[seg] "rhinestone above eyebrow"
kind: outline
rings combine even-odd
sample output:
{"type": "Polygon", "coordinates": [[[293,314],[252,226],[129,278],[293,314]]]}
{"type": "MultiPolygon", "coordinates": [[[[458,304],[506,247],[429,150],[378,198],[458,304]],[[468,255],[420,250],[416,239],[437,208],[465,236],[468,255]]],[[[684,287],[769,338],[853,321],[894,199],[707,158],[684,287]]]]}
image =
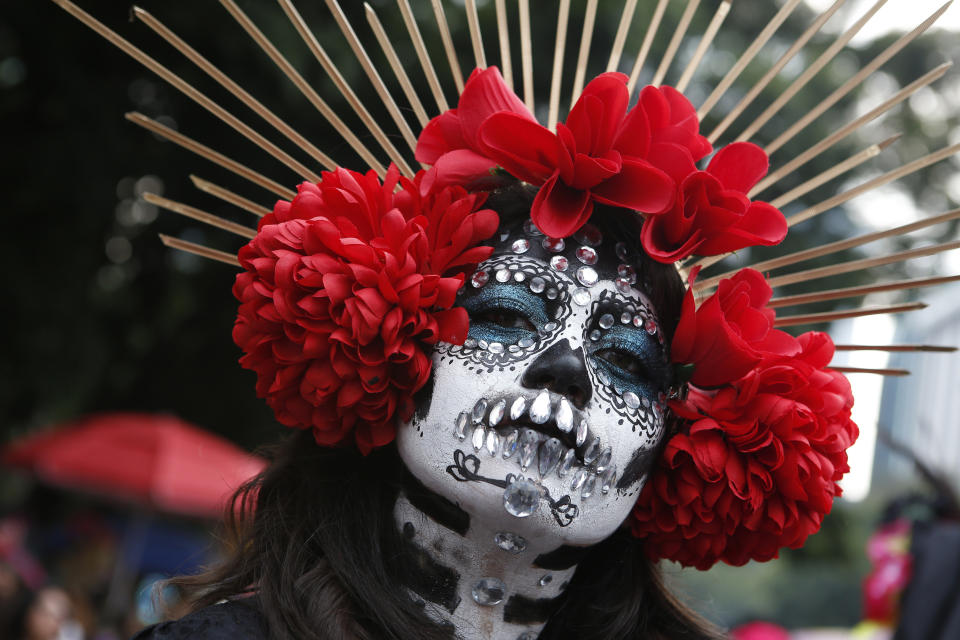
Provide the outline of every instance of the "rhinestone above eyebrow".
{"type": "Polygon", "coordinates": [[[592,248],[588,246],[582,246],[577,249],[575,254],[578,260],[584,264],[589,265],[595,265],[598,260],[597,252],[592,248]]]}
{"type": "Polygon", "coordinates": [[[577,280],[585,286],[594,286],[599,280],[599,276],[594,268],[587,266],[577,269],[577,280]]]}
{"type": "Polygon", "coordinates": [[[575,239],[583,244],[593,246],[599,246],[603,241],[603,235],[594,225],[587,223],[582,226],[574,235],[575,239]]]}
{"type": "Polygon", "coordinates": [[[565,272],[569,266],[569,262],[567,258],[563,256],[555,256],[550,260],[550,264],[553,269],[559,272],[565,272]]]}
{"type": "Polygon", "coordinates": [[[565,241],[561,238],[544,237],[541,243],[544,249],[557,253],[563,251],[565,247],[565,241]]]}
{"type": "Polygon", "coordinates": [[[546,288],[546,281],[542,277],[536,276],[531,279],[529,283],[529,287],[532,292],[538,294],[543,292],[546,288]]]}
{"type": "Polygon", "coordinates": [[[632,288],[630,282],[622,277],[618,277],[615,281],[615,286],[618,291],[622,294],[626,295],[631,293],[632,288]]]}
{"type": "Polygon", "coordinates": [[[495,279],[499,282],[503,283],[507,282],[510,278],[510,272],[505,268],[500,268],[495,271],[495,279]]]}
{"type": "Polygon", "coordinates": [[[582,306],[586,306],[590,303],[591,299],[589,291],[583,288],[577,288],[573,293],[572,298],[575,304],[582,306]]]}
{"type": "Polygon", "coordinates": [[[618,242],[615,246],[615,251],[617,256],[621,261],[625,262],[629,262],[629,252],[626,243],[622,242],[618,242]]]}
{"type": "Polygon", "coordinates": [[[471,283],[474,288],[481,288],[486,285],[489,280],[489,272],[482,270],[477,270],[473,275],[471,279],[471,283]]]}
{"type": "Polygon", "coordinates": [[[628,281],[631,285],[636,283],[637,278],[636,274],[636,270],[631,266],[626,264],[620,264],[618,267],[618,275],[628,281]]]}

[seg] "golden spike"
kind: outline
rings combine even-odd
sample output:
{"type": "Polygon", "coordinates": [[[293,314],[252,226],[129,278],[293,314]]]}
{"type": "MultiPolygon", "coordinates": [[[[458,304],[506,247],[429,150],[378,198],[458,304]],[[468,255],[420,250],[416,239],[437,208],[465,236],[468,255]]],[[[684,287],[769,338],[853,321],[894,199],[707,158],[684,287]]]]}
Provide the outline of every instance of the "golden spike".
{"type": "Polygon", "coordinates": [[[263,119],[309,154],[320,164],[328,167],[333,165],[333,160],[314,145],[245,90],[151,14],[138,6],[134,6],[132,10],[133,16],[142,22],[170,44],[263,119]]]}
{"type": "Polygon", "coordinates": [[[142,197],[148,202],[163,209],[171,211],[209,225],[235,234],[248,239],[254,238],[257,233],[255,229],[233,222],[191,206],[168,199],[152,193],[144,193],[142,197]]]}
{"type": "Polygon", "coordinates": [[[408,0],[397,0],[406,28],[411,39],[423,70],[440,112],[445,112],[449,108],[447,103],[431,58],[429,54],[408,0]]]}
{"type": "MultiPolygon", "coordinates": [[[[279,51],[238,6],[231,0],[220,0],[221,4],[250,36],[314,106],[328,120],[363,159],[372,168],[382,175],[385,170],[383,166],[322,99],[279,51]]],[[[326,169],[333,169],[337,164],[331,161],[326,169]]],[[[316,177],[311,180],[317,182],[320,177],[316,177]]]]}
{"type": "Polygon", "coordinates": [[[816,216],[850,200],[857,196],[884,185],[924,168],[960,152],[960,142],[932,153],[911,162],[866,182],[854,188],[826,200],[803,211],[787,218],[788,226],[793,226],[816,216]]]}
{"type": "Polygon", "coordinates": [[[558,15],[551,86],[549,106],[548,129],[554,130],[558,121],[560,92],[562,71],[570,9],[570,0],[560,0],[560,6],[558,15]]]}
{"type": "MultiPolygon", "coordinates": [[[[416,150],[416,138],[400,111],[397,104],[391,95],[343,12],[337,0],[326,0],[327,5],[344,36],[388,111],[412,151],[416,150]]],[[[220,0],[224,2],[233,0],[220,0]]]]}
{"type": "Polygon", "coordinates": [[[487,65],[483,45],[476,5],[476,0],[465,0],[465,6],[468,24],[476,65],[479,68],[486,68],[487,65]]]}
{"type": "Polygon", "coordinates": [[[882,368],[878,369],[872,368],[846,367],[829,367],[834,371],[847,374],[848,373],[855,373],[872,374],[886,376],[909,376],[911,371],[903,369],[894,369],[882,368]]]}
{"type": "MultiPolygon", "coordinates": [[[[390,158],[406,176],[413,175],[412,169],[387,135],[365,107],[310,29],[290,0],[278,0],[282,9],[304,42],[324,69],[344,98],[390,158]]],[[[319,103],[323,102],[312,88],[305,81],[302,88],[300,84],[302,77],[294,83],[319,110],[319,103]]],[[[370,167],[382,176],[386,172],[381,163],[370,164],[369,160],[361,154],[370,167]]],[[[269,56],[269,51],[276,48],[270,45],[270,49],[266,50],[269,56]]],[[[340,123],[347,131],[351,130],[340,123]]]]}
{"type": "MultiPolygon", "coordinates": [[[[886,230],[869,233],[853,238],[837,241],[752,264],[747,266],[758,271],[764,272],[864,245],[881,239],[903,235],[918,230],[960,218],[960,208],[945,213],[927,218],[886,230]]],[[[717,283],[721,279],[732,276],[736,271],[729,271],[705,280],[697,286],[709,287],[717,283]]]]}
{"type": "Polygon", "coordinates": [[[445,51],[457,89],[458,93],[462,93],[464,86],[463,76],[461,70],[456,54],[449,27],[441,1],[442,0],[432,0],[432,6],[445,51]]]}
{"type": "Polygon", "coordinates": [[[237,267],[241,266],[239,260],[234,254],[214,249],[195,243],[186,241],[164,234],[158,234],[163,244],[168,247],[227,264],[237,267]]]}
{"type": "Polygon", "coordinates": [[[573,89],[571,97],[570,109],[572,109],[583,88],[585,79],[590,47],[595,26],[597,7],[597,0],[588,0],[584,19],[573,89]]]}
{"type": "Polygon", "coordinates": [[[292,200],[296,193],[277,182],[267,178],[255,171],[202,144],[197,142],[166,126],[137,112],[131,112],[124,115],[126,119],[194,153],[239,175],[287,200],[292,200]]]}
{"type": "Polygon", "coordinates": [[[766,146],[765,151],[770,155],[782,147],[817,118],[863,82],[870,75],[888,61],[912,41],[931,27],[947,9],[954,0],[950,0],[912,31],[900,38],[872,60],[826,98],[817,102],[813,109],[806,113],[796,122],[783,132],[772,142],[766,146]]]}
{"type": "Polygon", "coordinates": [[[679,22],[670,40],[667,48],[656,71],[651,84],[655,86],[661,85],[674,58],[681,42],[699,5],[700,0],[688,0],[687,6],[681,17],[679,22]]]}
{"type": "Polygon", "coordinates": [[[680,80],[676,83],[675,88],[681,92],[685,91],[689,83],[710,46],[725,19],[729,13],[731,6],[731,0],[723,0],[718,6],[711,21],[703,35],[693,56],[681,76],[680,80]]]}
{"type": "Polygon", "coordinates": [[[524,93],[524,102],[531,113],[535,113],[535,99],[533,79],[533,64],[529,0],[519,0],[519,18],[521,34],[521,50],[524,93]]]}
{"type": "Polygon", "coordinates": [[[198,104],[303,178],[319,180],[318,175],[268,140],[262,135],[241,121],[203,93],[199,91],[164,66],[68,0],[52,0],[58,5],[112,44],[198,104]]]}
{"type": "Polygon", "coordinates": [[[941,78],[952,65],[952,62],[945,62],[919,78],[873,109],[838,129],[770,174],[754,187],[747,195],[752,198],[788,175],[801,166],[818,156],[851,133],[885,113],[924,87],[941,78]]]}
{"type": "Polygon", "coordinates": [[[395,74],[408,101],[412,106],[421,127],[425,127],[429,120],[423,105],[418,97],[404,68],[384,28],[372,7],[365,1],[364,6],[367,19],[382,50],[395,74]]]}
{"type": "Polygon", "coordinates": [[[884,315],[914,311],[926,308],[927,304],[918,302],[876,307],[867,307],[848,310],[803,314],[775,318],[774,327],[784,327],[833,321],[843,319],[862,317],[874,315],[884,315]]]}
{"type": "Polygon", "coordinates": [[[743,112],[763,91],[788,63],[841,7],[845,4],[847,0],[836,0],[826,11],[822,12],[808,28],[748,92],[714,129],[707,137],[712,145],[724,133],[743,112]]]}
{"type": "Polygon", "coordinates": [[[637,0],[626,0],[607,65],[606,71],[616,71],[619,65],[625,43],[637,4],[637,0]]]}
{"type": "Polygon", "coordinates": [[[190,179],[196,188],[257,216],[262,217],[272,212],[271,209],[256,203],[215,184],[191,174],[190,179]]]}
{"type": "Polygon", "coordinates": [[[628,80],[628,91],[632,94],[635,88],[644,64],[651,48],[665,12],[669,0],[659,0],[648,26],[647,30],[628,80]]]}
{"type": "Polygon", "coordinates": [[[917,345],[835,345],[835,351],[872,351],[895,352],[928,352],[945,353],[956,352],[959,348],[951,346],[917,345]]]}
{"type": "Polygon", "coordinates": [[[698,110],[698,117],[701,122],[754,58],[760,50],[774,34],[799,4],[803,0],[789,0],[771,19],[724,77],[698,110]]]}
{"type": "Polygon", "coordinates": [[[496,9],[501,63],[501,71],[506,85],[512,91],[514,90],[513,83],[513,74],[508,24],[506,9],[505,0],[495,0],[496,9]]]}
{"type": "Polygon", "coordinates": [[[884,282],[875,284],[814,292],[780,297],[771,299],[766,306],[770,308],[776,308],[800,305],[824,301],[845,299],[859,297],[874,293],[916,289],[953,282],[960,281],[960,275],[955,275],[884,282]]]}
{"type": "Polygon", "coordinates": [[[869,160],[878,156],[881,152],[900,138],[902,134],[898,134],[879,143],[873,144],[836,165],[812,178],[770,202],[774,207],[782,208],[814,189],[827,182],[847,172],[869,160]]]}
{"type": "Polygon", "coordinates": [[[918,257],[924,257],[960,248],[960,241],[951,242],[902,251],[878,257],[858,259],[817,268],[810,269],[767,279],[770,287],[777,287],[851,272],[903,261],[918,257]]]}
{"type": "Polygon", "coordinates": [[[787,89],[780,94],[775,101],[736,138],[741,141],[749,139],[788,102],[816,75],[833,59],[888,0],[877,0],[864,15],[845,32],[836,38],[834,42],[799,76],[795,79],[787,89]]]}

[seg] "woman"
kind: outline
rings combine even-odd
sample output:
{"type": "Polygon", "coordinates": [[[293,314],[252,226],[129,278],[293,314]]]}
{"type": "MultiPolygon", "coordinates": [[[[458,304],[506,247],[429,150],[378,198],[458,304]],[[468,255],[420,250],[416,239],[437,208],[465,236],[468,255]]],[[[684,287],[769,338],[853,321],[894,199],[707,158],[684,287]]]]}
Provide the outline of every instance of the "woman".
{"type": "Polygon", "coordinates": [[[697,308],[673,263],[694,253],[714,254],[781,240],[786,229],[781,212],[744,195],[766,171],[766,155],[745,142],[718,151],[704,172],[694,165],[712,150],[698,130],[694,109],[676,90],[649,87],[629,113],[625,75],[605,74],[592,81],[556,135],[540,127],[492,68],[473,73],[456,109],[437,117],[421,134],[417,159],[433,166],[410,179],[337,169],[277,205],[239,256],[243,271],[233,289],[241,304],[233,336],[279,422],[303,430],[281,446],[271,467],[235,496],[232,549],[222,565],[203,575],[175,581],[195,598],[198,613],[144,632],[139,638],[574,638],[712,638],[718,635],[668,595],[650,558],[669,558],[703,568],[721,559],[734,564],[774,557],[781,546],[802,544],[828,509],[857,428],[849,420],[849,388],[841,375],[824,369],[833,353],[827,338],[812,334],[794,338],[774,329],[769,288],[755,271],[736,274],[697,308]]]}

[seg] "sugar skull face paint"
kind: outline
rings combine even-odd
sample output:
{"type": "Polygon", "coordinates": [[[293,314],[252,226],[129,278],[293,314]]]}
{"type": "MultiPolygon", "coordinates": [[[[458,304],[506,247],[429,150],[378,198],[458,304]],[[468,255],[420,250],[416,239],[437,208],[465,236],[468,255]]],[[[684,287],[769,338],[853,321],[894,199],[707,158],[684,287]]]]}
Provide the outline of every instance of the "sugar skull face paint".
{"type": "Polygon", "coordinates": [[[627,246],[589,224],[571,238],[553,239],[541,235],[529,221],[502,230],[495,253],[467,281],[457,300],[470,314],[470,335],[463,346],[440,344],[433,355],[433,381],[410,424],[401,426],[398,436],[399,453],[412,473],[427,487],[457,504],[484,526],[528,536],[555,535],[558,544],[590,545],[607,537],[625,520],[642,485],[664,431],[665,404],[670,378],[669,356],[656,311],[645,294],[627,246]]]}

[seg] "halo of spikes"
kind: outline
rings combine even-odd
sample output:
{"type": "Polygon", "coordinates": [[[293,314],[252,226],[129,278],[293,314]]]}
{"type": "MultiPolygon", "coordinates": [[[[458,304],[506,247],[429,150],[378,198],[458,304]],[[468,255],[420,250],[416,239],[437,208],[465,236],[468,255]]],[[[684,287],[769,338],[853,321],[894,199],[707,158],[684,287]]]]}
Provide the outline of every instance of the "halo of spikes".
{"type": "MultiPolygon", "coordinates": [[[[323,47],[292,0],[276,0],[295,31],[369,133],[361,140],[234,0],[218,0],[230,16],[363,161],[382,177],[390,161],[406,176],[414,175],[416,135],[403,111],[411,112],[419,128],[449,107],[445,85],[454,84],[458,95],[464,89],[463,67],[500,65],[506,84],[536,113],[533,66],[549,65],[551,72],[546,112],[548,129],[556,128],[566,85],[570,87],[570,108],[584,86],[590,61],[599,0],[586,0],[579,42],[573,79],[563,77],[572,0],[556,0],[556,39],[548,46],[537,43],[543,57],[534,56],[529,0],[495,0],[496,33],[483,34],[476,0],[465,0],[462,7],[445,8],[441,0],[430,0],[431,19],[419,23],[408,0],[396,0],[396,6],[416,55],[417,66],[400,58],[375,9],[364,3],[364,13],[373,37],[365,46],[336,0],[324,0],[328,10],[391,118],[392,128],[386,129],[373,117],[323,47]],[[473,60],[461,61],[457,54],[446,11],[465,11],[473,60]],[[422,28],[439,33],[444,57],[433,59],[428,51],[422,28]],[[412,72],[423,73],[431,95],[417,95],[410,76],[412,72]],[[379,46],[389,68],[377,69],[365,47],[379,46]],[[513,20],[519,28],[519,52],[510,35],[513,20]],[[516,57],[520,60],[520,76],[514,77],[516,57]],[[484,42],[496,37],[496,49],[484,42]],[[493,49],[498,59],[487,59],[493,49]]],[[[69,0],[51,0],[295,173],[299,180],[319,181],[320,177],[310,164],[330,171],[338,161],[317,147],[150,13],[136,6],[130,13],[310,158],[309,165],[295,158],[263,134],[69,0]]],[[[628,88],[633,95],[658,34],[669,34],[669,44],[653,70],[653,85],[669,80],[682,92],[691,83],[732,9],[732,0],[716,3],[703,34],[689,33],[697,11],[708,12],[711,5],[697,0],[658,0],[641,10],[637,0],[625,0],[604,71],[628,70],[628,88]],[[627,36],[633,23],[647,21],[637,52],[628,51],[627,36]],[[675,62],[684,40],[697,41],[692,57],[681,70],[675,62]],[[676,24],[665,23],[670,2],[685,5],[676,24]],[[623,69],[624,52],[634,55],[629,70],[623,69]]],[[[838,35],[763,111],[740,131],[732,131],[737,121],[848,1],[836,0],[807,27],[706,135],[711,143],[749,140],[782,111],[850,42],[888,1],[877,0],[848,28],[838,35]]],[[[784,162],[772,163],[770,173],[749,192],[751,198],[771,190],[836,145],[945,75],[952,63],[946,62],[924,73],[880,103],[784,162]]],[[[893,42],[763,148],[769,156],[777,152],[938,21],[952,0],[893,42]]],[[[184,134],[139,113],[127,113],[126,119],[212,162],[280,198],[291,200],[296,193],[285,182],[272,179],[184,134]]],[[[911,223],[744,265],[765,273],[874,242],[960,219],[960,208],[911,223]]],[[[815,204],[787,218],[789,227],[813,218],[865,194],[960,153],[960,143],[930,153],[815,204]]],[[[772,288],[815,280],[959,249],[960,240],[767,277],[772,288]]],[[[803,0],[787,0],[752,40],[696,111],[703,122],[803,0]]],[[[782,308],[864,296],[871,293],[912,290],[960,280],[960,274],[884,282],[772,298],[769,307],[782,308]]],[[[893,136],[863,149],[769,201],[779,209],[880,155],[900,137],[893,136]]],[[[778,316],[776,326],[785,327],[869,315],[911,312],[926,307],[919,302],[848,310],[778,316]]],[[[182,203],[146,193],[145,198],[154,205],[247,239],[257,231],[182,203]]],[[[195,187],[249,214],[262,218],[270,208],[194,175],[189,176],[195,187]]],[[[235,254],[160,234],[166,246],[239,267],[235,254]]],[[[853,345],[837,345],[837,351],[952,352],[957,348],[928,345],[853,345]]],[[[700,278],[693,286],[698,300],[707,296],[730,271],[700,278]]],[[[728,255],[689,260],[680,266],[682,274],[695,267],[709,269],[728,255]]],[[[896,376],[909,374],[906,370],[835,367],[838,371],[896,376]]]]}

